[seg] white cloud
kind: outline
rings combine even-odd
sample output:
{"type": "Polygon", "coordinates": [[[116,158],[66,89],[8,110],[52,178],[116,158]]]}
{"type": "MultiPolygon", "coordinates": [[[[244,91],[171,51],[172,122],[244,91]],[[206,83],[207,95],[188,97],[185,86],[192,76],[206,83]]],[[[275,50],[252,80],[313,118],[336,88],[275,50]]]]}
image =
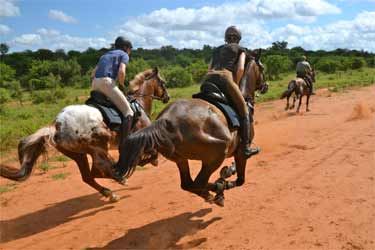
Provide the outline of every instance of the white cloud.
{"type": "Polygon", "coordinates": [[[39,45],[41,43],[41,39],[40,35],[36,34],[24,34],[20,36],[15,38],[12,42],[20,45],[29,46],[39,45]]]}
{"type": "Polygon", "coordinates": [[[15,5],[15,1],[13,0],[0,0],[0,17],[7,17],[16,16],[20,15],[20,11],[18,6],[15,5]]]}
{"type": "Polygon", "coordinates": [[[8,26],[1,24],[0,25],[0,34],[6,34],[10,32],[11,30],[8,26]]]}
{"type": "Polygon", "coordinates": [[[309,49],[317,50],[320,49],[330,50],[338,48],[357,49],[362,49],[375,52],[375,21],[375,12],[369,12],[365,11],[357,15],[355,19],[348,21],[339,21],[323,26],[318,26],[314,27],[290,25],[277,29],[271,33],[274,40],[285,40],[289,42],[290,47],[299,46],[309,49]]]}
{"type": "Polygon", "coordinates": [[[61,34],[60,33],[60,32],[56,30],[43,28],[41,28],[37,30],[37,34],[38,33],[45,36],[50,37],[55,37],[61,34]]]}
{"type": "Polygon", "coordinates": [[[151,12],[151,13],[130,19],[124,24],[120,26],[120,34],[124,35],[133,40],[136,46],[148,48],[161,46],[170,44],[180,48],[184,47],[201,48],[204,44],[217,45],[223,42],[223,35],[225,27],[234,24],[238,25],[244,32],[244,39],[245,45],[250,46],[255,44],[265,46],[269,44],[271,37],[264,26],[264,22],[271,19],[291,19],[300,20],[306,23],[310,23],[314,21],[317,16],[327,14],[335,14],[340,13],[340,9],[324,0],[316,0],[312,2],[307,0],[251,0],[246,2],[233,2],[229,4],[224,4],[213,7],[204,7],[197,9],[179,8],[170,10],[165,8],[151,12]]]}
{"type": "Polygon", "coordinates": [[[50,50],[63,49],[67,51],[72,50],[85,50],[89,47],[98,48],[109,47],[110,42],[104,38],[94,38],[76,37],[65,34],[61,34],[59,31],[51,29],[41,28],[37,30],[37,34],[25,34],[15,38],[10,43],[11,47],[21,47],[29,49],[49,48],[50,50]]]}
{"type": "Polygon", "coordinates": [[[74,17],[70,16],[59,10],[50,10],[48,16],[52,19],[58,20],[63,22],[66,23],[77,23],[77,21],[74,17]]]}

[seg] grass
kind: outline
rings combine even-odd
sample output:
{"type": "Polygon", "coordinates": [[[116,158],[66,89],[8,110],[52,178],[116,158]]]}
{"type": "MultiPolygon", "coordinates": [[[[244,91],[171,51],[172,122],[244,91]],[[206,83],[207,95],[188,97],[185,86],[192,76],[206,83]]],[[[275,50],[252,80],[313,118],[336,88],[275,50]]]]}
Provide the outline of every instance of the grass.
{"type": "Polygon", "coordinates": [[[52,169],[56,168],[55,167],[48,164],[50,163],[47,162],[43,162],[37,167],[45,173],[52,169]]]}
{"type": "Polygon", "coordinates": [[[72,160],[68,157],[63,155],[59,155],[49,158],[50,161],[57,162],[64,162],[72,160]]]}
{"type": "MultiPolygon", "coordinates": [[[[67,93],[67,97],[61,100],[57,100],[55,104],[48,104],[44,103],[38,104],[31,104],[29,96],[25,95],[26,101],[22,107],[16,100],[6,104],[4,108],[0,113],[0,153],[8,152],[12,149],[16,148],[20,139],[35,132],[38,129],[51,123],[59,112],[67,105],[76,104],[82,104],[91,91],[88,89],[75,89],[66,89],[67,93]]],[[[360,86],[367,86],[375,83],[375,68],[364,68],[356,71],[339,72],[332,74],[326,74],[322,72],[317,72],[315,88],[328,88],[334,92],[342,91],[349,87],[360,86]]],[[[257,98],[256,101],[257,103],[279,98],[281,94],[286,88],[289,81],[295,77],[295,74],[292,72],[287,74],[283,74],[281,80],[273,81],[269,81],[270,85],[268,93],[257,98]]],[[[199,92],[199,85],[194,85],[184,88],[167,89],[171,98],[171,102],[181,98],[191,98],[192,94],[199,92]]],[[[152,117],[154,119],[157,115],[166,105],[158,101],[154,101],[152,117]]],[[[54,158],[58,161],[65,161],[65,158],[54,158]]]]}
{"type": "Polygon", "coordinates": [[[60,173],[58,174],[53,175],[50,177],[54,180],[62,180],[66,179],[66,177],[70,174],[68,173],[60,173]]]}
{"type": "Polygon", "coordinates": [[[15,183],[10,183],[3,186],[0,186],[0,193],[4,193],[12,191],[16,189],[16,185],[18,184],[15,183]]]}

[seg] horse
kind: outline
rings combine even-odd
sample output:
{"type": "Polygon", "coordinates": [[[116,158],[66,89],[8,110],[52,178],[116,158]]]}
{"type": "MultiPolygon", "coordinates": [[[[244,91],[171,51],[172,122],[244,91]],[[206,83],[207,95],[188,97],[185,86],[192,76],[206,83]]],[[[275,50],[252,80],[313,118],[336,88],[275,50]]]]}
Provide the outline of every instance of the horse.
{"type": "MultiPolygon", "coordinates": [[[[94,178],[112,178],[112,168],[114,161],[109,153],[109,149],[118,148],[119,138],[119,133],[110,130],[103,121],[103,117],[100,111],[96,108],[86,105],[71,105],[64,108],[57,116],[53,123],[20,140],[18,147],[18,155],[21,166],[19,170],[12,169],[4,165],[0,165],[0,176],[17,181],[23,181],[28,179],[39,156],[47,150],[48,146],[52,146],[64,155],[74,160],[79,168],[83,181],[98,191],[104,196],[109,198],[112,201],[116,201],[120,198],[109,189],[98,184],[94,178]],[[91,170],[89,163],[87,155],[92,156],[92,163],[91,170]]],[[[138,74],[130,83],[130,85],[140,85],[139,89],[132,95],[143,108],[133,129],[134,131],[151,125],[150,117],[153,99],[161,100],[163,103],[167,103],[170,97],[166,89],[165,81],[161,78],[158,68],[150,69],[138,74]]]]}
{"type": "MultiPolygon", "coordinates": [[[[287,103],[285,109],[285,110],[292,109],[295,107],[295,103],[296,99],[299,99],[299,101],[296,112],[299,113],[300,107],[302,102],[302,98],[304,95],[307,97],[306,102],[306,112],[310,112],[309,105],[309,101],[311,93],[311,90],[304,79],[302,78],[297,77],[296,79],[290,81],[288,85],[288,90],[284,91],[280,98],[281,99],[287,97],[287,103]],[[289,106],[289,100],[290,96],[294,93],[295,94],[293,97],[293,102],[292,106],[289,106]]],[[[315,82],[315,72],[314,68],[311,72],[310,76],[313,82],[315,82]]]]}
{"type": "MultiPolygon", "coordinates": [[[[126,139],[125,144],[128,149],[125,153],[125,163],[123,167],[124,178],[129,178],[133,173],[138,162],[149,154],[160,153],[166,158],[176,163],[179,170],[182,189],[195,194],[209,202],[224,206],[224,190],[242,185],[245,181],[245,172],[247,159],[238,145],[240,139],[236,130],[230,130],[225,116],[216,106],[202,99],[180,99],[168,105],[161,112],[151,126],[137,131],[126,139]],[[235,157],[236,168],[231,174],[237,171],[237,181],[228,181],[221,179],[212,184],[208,182],[210,177],[221,165],[225,158],[235,157]],[[194,181],[191,176],[188,161],[189,159],[202,161],[201,169],[194,181]],[[209,191],[216,192],[216,196],[211,195],[209,191]]],[[[259,61],[260,52],[255,58],[251,58],[250,62],[246,64],[244,76],[240,83],[240,88],[244,98],[253,104],[255,90],[259,90],[263,93],[267,92],[268,88],[263,71],[263,67],[259,61]]],[[[254,136],[253,124],[251,124],[251,141],[254,136]]]]}

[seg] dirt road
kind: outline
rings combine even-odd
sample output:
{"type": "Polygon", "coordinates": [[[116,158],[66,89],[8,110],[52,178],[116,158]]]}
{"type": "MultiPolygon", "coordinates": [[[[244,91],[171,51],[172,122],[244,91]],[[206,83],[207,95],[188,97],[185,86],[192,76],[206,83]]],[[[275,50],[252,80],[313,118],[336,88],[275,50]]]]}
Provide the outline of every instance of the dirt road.
{"type": "MultiPolygon", "coordinates": [[[[147,166],[145,170],[136,172],[125,187],[108,180],[99,181],[117,192],[122,198],[118,203],[110,203],[81,181],[78,169],[72,161],[62,164],[44,174],[37,169],[28,181],[14,185],[12,181],[1,179],[1,185],[13,190],[1,194],[1,232],[0,249],[221,249],[233,250],[246,249],[298,250],[311,249],[350,250],[375,249],[375,86],[340,93],[332,93],[321,89],[311,100],[311,112],[299,114],[284,111],[284,100],[261,104],[256,106],[256,143],[264,149],[261,154],[248,161],[246,182],[243,186],[226,192],[225,208],[206,203],[201,199],[180,189],[178,170],[172,162],[162,160],[158,167],[147,166]]],[[[193,172],[197,172],[200,163],[191,161],[193,172]]],[[[215,172],[213,180],[219,176],[215,172]]],[[[232,163],[229,158],[225,164],[232,163]]]]}

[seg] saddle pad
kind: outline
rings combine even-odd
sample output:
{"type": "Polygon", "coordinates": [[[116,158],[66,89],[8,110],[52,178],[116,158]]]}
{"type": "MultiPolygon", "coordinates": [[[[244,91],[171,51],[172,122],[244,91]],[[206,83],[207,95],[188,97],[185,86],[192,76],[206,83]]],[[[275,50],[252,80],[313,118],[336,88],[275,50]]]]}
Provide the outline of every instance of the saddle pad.
{"type": "Polygon", "coordinates": [[[240,126],[239,117],[233,108],[227,104],[218,101],[215,97],[213,98],[208,95],[204,93],[200,92],[201,93],[194,94],[192,98],[196,98],[204,100],[216,106],[223,113],[227,120],[228,124],[230,130],[235,130],[239,128],[240,126]]]}
{"type": "MultiPolygon", "coordinates": [[[[96,91],[92,91],[90,98],[86,100],[85,104],[96,108],[101,112],[104,121],[108,128],[114,131],[119,132],[122,121],[122,113],[118,110],[116,106],[110,102],[110,100],[105,97],[102,93],[96,91]]],[[[134,99],[127,98],[134,113],[132,128],[138,120],[139,115],[140,116],[143,109],[141,105],[134,99]]]]}

